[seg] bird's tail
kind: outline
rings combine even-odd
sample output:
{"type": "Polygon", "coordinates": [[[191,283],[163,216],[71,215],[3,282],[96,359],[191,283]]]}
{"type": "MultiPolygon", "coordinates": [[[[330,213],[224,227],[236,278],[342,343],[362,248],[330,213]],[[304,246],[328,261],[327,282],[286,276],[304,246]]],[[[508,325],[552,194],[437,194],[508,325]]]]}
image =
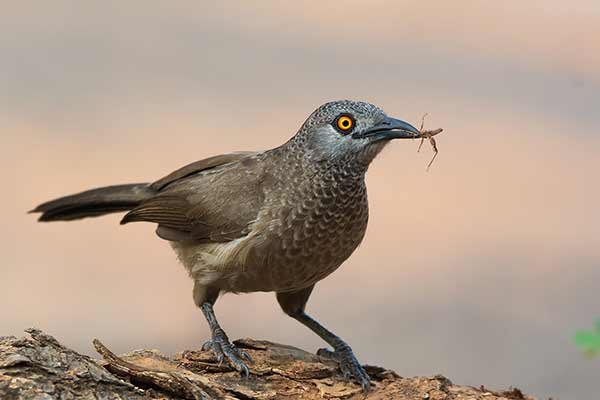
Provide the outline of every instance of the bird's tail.
{"type": "Polygon", "coordinates": [[[29,212],[32,213],[42,213],[38,221],[66,221],[99,216],[111,213],[127,211],[137,206],[144,200],[154,195],[156,191],[150,188],[149,184],[145,183],[139,184],[129,184],[110,186],[88,190],[80,193],[63,197],[43,203],[29,212]]]}

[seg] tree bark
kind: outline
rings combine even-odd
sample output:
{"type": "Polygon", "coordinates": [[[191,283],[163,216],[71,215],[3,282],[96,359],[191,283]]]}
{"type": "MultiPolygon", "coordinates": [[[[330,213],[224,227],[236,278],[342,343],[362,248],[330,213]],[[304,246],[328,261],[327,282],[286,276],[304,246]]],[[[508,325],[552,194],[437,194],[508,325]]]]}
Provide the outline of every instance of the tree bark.
{"type": "MultiPolygon", "coordinates": [[[[246,400],[285,399],[364,399],[365,395],[359,385],[344,380],[335,362],[290,346],[263,341],[244,339],[236,341],[237,345],[247,351],[253,358],[250,377],[243,377],[226,364],[219,365],[210,351],[192,350],[168,358],[155,350],[139,350],[118,357],[96,339],[92,342],[103,359],[99,361],[80,354],[62,345],[54,338],[38,330],[29,329],[30,338],[0,337],[0,400],[99,399],[106,400],[129,399],[208,399],[246,400]]],[[[392,371],[379,367],[365,366],[372,380],[372,387],[366,399],[429,400],[457,400],[484,399],[489,400],[530,399],[517,389],[501,392],[494,392],[486,389],[454,385],[444,376],[403,378],[392,371]]]]}

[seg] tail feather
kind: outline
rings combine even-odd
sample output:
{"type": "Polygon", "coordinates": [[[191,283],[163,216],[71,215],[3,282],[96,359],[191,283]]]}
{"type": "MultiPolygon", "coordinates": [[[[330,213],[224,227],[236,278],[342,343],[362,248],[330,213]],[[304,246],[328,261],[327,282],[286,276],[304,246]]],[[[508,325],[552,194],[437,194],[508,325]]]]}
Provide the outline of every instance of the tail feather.
{"type": "Polygon", "coordinates": [[[29,212],[32,213],[41,213],[38,221],[66,221],[99,216],[111,213],[127,211],[132,209],[138,205],[144,200],[154,195],[156,191],[150,188],[148,183],[141,183],[137,184],[130,184],[110,186],[88,190],[80,193],[63,197],[43,203],[29,212]]]}

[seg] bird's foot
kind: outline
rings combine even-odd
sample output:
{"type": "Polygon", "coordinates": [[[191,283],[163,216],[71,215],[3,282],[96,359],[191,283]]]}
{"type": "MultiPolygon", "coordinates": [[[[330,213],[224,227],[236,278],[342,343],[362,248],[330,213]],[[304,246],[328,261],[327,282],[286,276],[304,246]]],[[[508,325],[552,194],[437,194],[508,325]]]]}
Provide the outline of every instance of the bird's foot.
{"type": "Polygon", "coordinates": [[[354,354],[350,346],[345,343],[335,347],[335,352],[328,349],[319,349],[317,355],[337,361],[339,365],[344,378],[356,380],[361,386],[366,395],[370,388],[370,378],[354,354]]]}
{"type": "Polygon", "coordinates": [[[232,366],[244,376],[249,376],[249,370],[244,360],[252,362],[251,356],[245,351],[239,349],[233,344],[229,340],[226,334],[221,330],[219,330],[215,332],[214,331],[212,339],[204,343],[201,350],[212,350],[216,356],[219,363],[220,364],[226,359],[232,366]]]}

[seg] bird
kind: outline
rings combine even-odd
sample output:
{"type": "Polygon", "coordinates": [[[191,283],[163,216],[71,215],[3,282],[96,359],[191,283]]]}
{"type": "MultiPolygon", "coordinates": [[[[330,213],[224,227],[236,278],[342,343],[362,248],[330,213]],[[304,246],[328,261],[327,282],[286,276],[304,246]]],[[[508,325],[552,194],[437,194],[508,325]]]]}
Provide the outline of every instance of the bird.
{"type": "Polygon", "coordinates": [[[305,311],[307,302],[316,284],[334,271],[348,259],[364,238],[369,216],[365,175],[371,163],[391,140],[421,137],[421,132],[411,124],[388,116],[381,108],[367,102],[352,100],[338,100],[322,104],[308,117],[294,136],[282,145],[265,151],[235,152],[210,157],[187,165],[152,183],[122,184],[88,190],[41,204],[29,212],[40,213],[39,221],[68,221],[126,211],[120,223],[147,222],[156,224],[156,235],[170,244],[193,281],[193,300],[205,316],[212,338],[203,345],[203,350],[212,350],[219,362],[225,361],[242,374],[248,376],[251,357],[232,343],[216,318],[214,307],[219,295],[228,293],[275,292],[277,301],[285,313],[307,327],[323,339],[333,350],[320,349],[318,354],[336,360],[344,377],[359,383],[366,392],[370,388],[370,378],[346,341],[325,327],[305,311]]]}

